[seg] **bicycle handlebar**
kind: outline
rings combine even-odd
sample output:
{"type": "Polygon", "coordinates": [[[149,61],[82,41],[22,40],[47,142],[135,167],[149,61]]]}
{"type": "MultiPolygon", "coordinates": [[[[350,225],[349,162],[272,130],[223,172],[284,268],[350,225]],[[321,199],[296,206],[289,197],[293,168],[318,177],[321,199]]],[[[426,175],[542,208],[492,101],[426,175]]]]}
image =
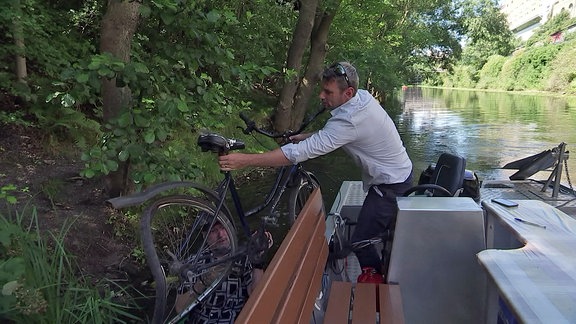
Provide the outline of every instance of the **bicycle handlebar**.
{"type": "MultiPolygon", "coordinates": [[[[200,134],[198,138],[197,143],[201,148],[203,152],[211,151],[220,155],[228,154],[229,151],[246,148],[244,142],[235,139],[231,139],[215,133],[209,133],[207,134],[200,134]]],[[[264,130],[258,127],[255,122],[250,119],[242,112],[239,115],[246,125],[246,128],[238,127],[241,128],[244,134],[249,134],[254,131],[265,136],[276,139],[277,138],[282,138],[282,144],[288,143],[290,136],[300,134],[308,125],[313,120],[326,109],[321,109],[310,118],[303,122],[300,128],[296,131],[291,131],[289,130],[282,133],[276,133],[264,130]]]]}
{"type": "Polygon", "coordinates": [[[299,134],[316,118],[325,111],[324,107],[302,123],[299,129],[295,131],[290,130],[280,133],[272,132],[264,130],[258,127],[254,121],[249,118],[241,111],[239,115],[246,125],[246,129],[239,126],[242,130],[244,134],[249,134],[254,131],[265,136],[272,138],[281,138],[288,142],[289,137],[299,134]]]}

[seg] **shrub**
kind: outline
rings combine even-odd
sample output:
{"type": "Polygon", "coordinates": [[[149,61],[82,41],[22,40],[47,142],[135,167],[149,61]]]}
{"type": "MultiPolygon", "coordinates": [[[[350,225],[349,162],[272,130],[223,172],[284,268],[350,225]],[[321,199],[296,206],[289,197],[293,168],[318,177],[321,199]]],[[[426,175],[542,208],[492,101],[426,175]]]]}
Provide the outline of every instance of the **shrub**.
{"type": "Polygon", "coordinates": [[[555,58],[562,47],[554,44],[528,49],[524,54],[520,56],[517,62],[518,66],[518,72],[516,75],[516,82],[514,88],[516,90],[521,90],[532,89],[541,90],[543,89],[542,82],[547,76],[549,72],[548,66],[555,58]]]}
{"type": "MultiPolygon", "coordinates": [[[[458,65],[454,67],[453,75],[452,73],[451,77],[452,87],[465,88],[474,88],[477,81],[477,72],[474,67],[467,65],[458,65]]],[[[446,82],[443,86],[448,86],[446,82]]]]}
{"type": "Polygon", "coordinates": [[[488,58],[486,63],[479,72],[479,80],[476,88],[488,89],[489,88],[497,88],[500,81],[500,74],[503,66],[507,59],[506,57],[499,55],[493,55],[488,58]]]}
{"type": "Polygon", "coordinates": [[[75,265],[63,246],[64,237],[71,224],[65,225],[57,236],[51,233],[47,238],[42,238],[38,230],[37,216],[34,210],[30,218],[17,213],[15,220],[0,214],[0,284],[2,288],[2,298],[0,298],[0,320],[8,322],[27,323],[125,323],[127,319],[138,319],[127,312],[129,308],[116,301],[117,295],[109,287],[92,287],[81,278],[77,278],[75,265]],[[32,219],[28,224],[25,219],[32,219]]]}
{"type": "Polygon", "coordinates": [[[576,40],[565,43],[560,51],[559,51],[557,56],[553,59],[549,65],[550,72],[549,73],[549,77],[545,82],[544,89],[548,91],[560,92],[564,92],[572,94],[576,94],[576,40]]]}
{"type": "Polygon", "coordinates": [[[523,58],[526,52],[526,49],[521,49],[515,53],[504,62],[500,75],[500,83],[496,86],[500,89],[509,91],[516,90],[523,90],[516,87],[516,82],[519,75],[523,67],[523,58]]]}

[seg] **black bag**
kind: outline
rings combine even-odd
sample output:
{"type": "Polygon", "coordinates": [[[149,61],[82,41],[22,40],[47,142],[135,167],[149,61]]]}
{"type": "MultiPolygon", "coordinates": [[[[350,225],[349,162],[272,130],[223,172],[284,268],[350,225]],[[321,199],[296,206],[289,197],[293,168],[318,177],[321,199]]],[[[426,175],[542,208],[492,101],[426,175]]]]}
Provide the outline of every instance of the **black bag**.
{"type": "Polygon", "coordinates": [[[466,170],[466,171],[462,187],[463,189],[459,196],[464,197],[470,197],[477,201],[480,199],[480,191],[481,183],[476,173],[472,171],[466,170]]]}
{"type": "MultiPolygon", "coordinates": [[[[481,183],[476,173],[470,170],[465,170],[465,175],[462,186],[462,191],[459,196],[462,197],[468,197],[472,198],[476,201],[479,201],[480,197],[480,191],[481,183]]],[[[427,184],[431,183],[433,173],[435,169],[436,164],[430,164],[420,175],[418,182],[418,185],[423,184],[427,184]]],[[[424,194],[424,190],[416,191],[416,194],[424,194]]]]}

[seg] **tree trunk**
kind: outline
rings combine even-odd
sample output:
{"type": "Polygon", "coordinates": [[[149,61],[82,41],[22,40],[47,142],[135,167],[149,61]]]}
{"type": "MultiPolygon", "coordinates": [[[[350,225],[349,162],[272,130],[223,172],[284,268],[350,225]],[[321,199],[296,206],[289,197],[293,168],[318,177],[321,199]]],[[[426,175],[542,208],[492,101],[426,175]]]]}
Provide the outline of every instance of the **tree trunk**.
{"type": "Polygon", "coordinates": [[[312,97],[315,85],[319,82],[320,74],[322,72],[326,55],[327,43],[330,27],[336,14],[340,2],[338,1],[330,11],[324,11],[319,13],[316,18],[317,26],[314,30],[311,41],[311,49],[308,64],[305,75],[300,84],[296,94],[291,123],[291,127],[298,128],[302,122],[306,113],[308,103],[312,97]]]}
{"type": "MultiPolygon", "coordinates": [[[[140,3],[136,1],[120,0],[109,0],[106,13],[103,17],[100,44],[100,53],[109,53],[125,62],[130,60],[132,38],[136,30],[139,16],[139,11],[140,3]]],[[[124,87],[120,88],[116,86],[116,79],[104,79],[102,85],[103,107],[103,117],[105,122],[116,116],[123,109],[129,108],[131,104],[131,93],[129,87],[124,87]]]]}
{"type": "Polygon", "coordinates": [[[303,56],[309,42],[314,24],[315,16],[319,0],[308,0],[301,3],[299,16],[297,24],[293,33],[292,41],[288,53],[286,65],[286,70],[291,70],[295,71],[295,75],[293,75],[287,80],[283,86],[275,113],[274,120],[274,126],[275,130],[282,132],[292,127],[292,113],[295,95],[297,91],[301,73],[303,56]]]}
{"type": "MultiPolygon", "coordinates": [[[[100,46],[101,53],[109,53],[125,62],[130,61],[131,47],[131,43],[138,24],[140,2],[136,1],[108,0],[107,10],[103,18],[102,23],[100,46]]],[[[116,116],[124,109],[130,109],[132,102],[131,90],[127,87],[117,87],[115,78],[113,79],[103,79],[102,84],[103,110],[103,123],[107,122],[116,116]]],[[[110,173],[106,177],[106,191],[110,197],[114,197],[118,196],[125,191],[128,172],[128,162],[120,163],[118,170],[110,173]]]]}
{"type": "Polygon", "coordinates": [[[22,13],[19,0],[14,2],[14,11],[16,14],[13,20],[13,34],[16,47],[16,55],[15,59],[16,63],[16,77],[19,82],[26,83],[27,73],[27,69],[25,53],[25,49],[24,34],[22,24],[22,13]]]}

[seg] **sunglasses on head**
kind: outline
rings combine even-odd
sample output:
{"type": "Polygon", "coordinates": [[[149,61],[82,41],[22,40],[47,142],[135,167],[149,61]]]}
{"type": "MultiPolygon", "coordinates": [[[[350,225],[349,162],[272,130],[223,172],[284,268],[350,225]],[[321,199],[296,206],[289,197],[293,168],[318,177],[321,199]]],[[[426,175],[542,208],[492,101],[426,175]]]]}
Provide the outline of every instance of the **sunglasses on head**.
{"type": "Polygon", "coordinates": [[[351,85],[345,69],[340,63],[336,63],[330,67],[334,72],[337,76],[341,77],[342,76],[344,77],[347,83],[348,87],[351,87],[351,85]]]}

